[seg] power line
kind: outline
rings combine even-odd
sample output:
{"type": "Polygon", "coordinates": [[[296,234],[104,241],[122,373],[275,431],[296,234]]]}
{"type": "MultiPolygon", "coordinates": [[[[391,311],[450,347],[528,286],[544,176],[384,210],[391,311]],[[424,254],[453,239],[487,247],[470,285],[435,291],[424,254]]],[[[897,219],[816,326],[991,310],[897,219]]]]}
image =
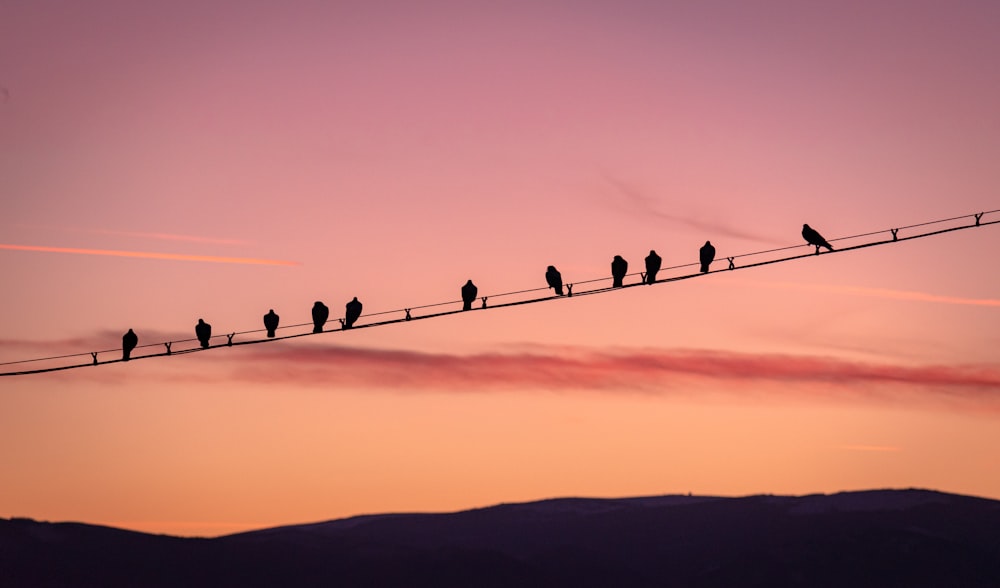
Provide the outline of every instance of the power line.
{"type": "MultiPolygon", "coordinates": [[[[573,286],[609,281],[610,276],[567,283],[568,296],[547,296],[488,305],[487,300],[550,290],[548,287],[527,289],[482,296],[482,310],[508,307],[573,297],[605,293],[637,286],[665,284],[715,273],[744,269],[821,255],[817,246],[815,252],[768,260],[737,266],[735,260],[771,253],[813,247],[813,245],[802,244],[730,256],[723,256],[712,263],[729,263],[724,267],[704,273],[696,272],[657,280],[652,284],[645,284],[645,272],[629,273],[626,277],[640,276],[644,280],[617,288],[609,286],[574,292],[573,286]]],[[[1000,224],[1000,219],[983,222],[982,217],[1000,212],[999,209],[983,212],[831,239],[831,243],[890,233],[891,238],[836,249],[821,254],[827,255],[921,238],[988,225],[1000,224]],[[974,223],[900,237],[898,231],[969,219],[974,219],[974,223]]],[[[262,333],[267,329],[254,329],[213,336],[213,340],[225,338],[226,342],[204,348],[200,347],[175,350],[171,347],[177,343],[185,344],[198,340],[193,338],[145,344],[135,348],[165,347],[163,352],[132,357],[131,361],[151,358],[185,354],[219,348],[272,342],[318,334],[311,332],[299,333],[270,338],[234,341],[235,336],[262,333]]],[[[27,375],[117,363],[125,360],[121,359],[98,361],[98,355],[123,351],[118,348],[98,351],[4,362],[0,366],[14,365],[90,356],[91,362],[28,370],[0,373],[0,376],[27,375]]],[[[411,311],[461,304],[462,300],[453,300],[361,315],[361,318],[405,313],[405,316],[351,327],[357,329],[438,317],[465,312],[462,310],[449,310],[423,315],[413,316],[411,311]]],[[[698,262],[662,268],[660,272],[699,266],[698,262]]],[[[313,326],[312,322],[281,326],[279,331],[313,326]]],[[[347,330],[341,317],[341,329],[321,331],[327,333],[347,330]]]]}

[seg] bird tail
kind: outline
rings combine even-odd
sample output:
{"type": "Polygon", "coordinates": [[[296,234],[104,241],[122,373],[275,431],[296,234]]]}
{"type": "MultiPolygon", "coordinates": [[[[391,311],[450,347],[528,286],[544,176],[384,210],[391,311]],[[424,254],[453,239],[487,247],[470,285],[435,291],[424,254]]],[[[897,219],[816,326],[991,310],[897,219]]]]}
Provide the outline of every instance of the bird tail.
{"type": "Polygon", "coordinates": [[[701,273],[708,273],[709,269],[709,264],[706,263],[702,263],[700,269],[701,273]]]}
{"type": "Polygon", "coordinates": [[[824,245],[829,251],[833,251],[835,249],[828,243],[824,243],[824,245]]]}

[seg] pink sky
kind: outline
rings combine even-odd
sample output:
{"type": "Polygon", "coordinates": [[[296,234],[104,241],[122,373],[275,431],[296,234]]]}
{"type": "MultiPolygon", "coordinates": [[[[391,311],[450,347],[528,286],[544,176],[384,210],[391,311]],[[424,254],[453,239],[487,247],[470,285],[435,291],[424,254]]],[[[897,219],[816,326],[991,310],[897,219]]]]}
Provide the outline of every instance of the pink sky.
{"type": "MultiPolygon", "coordinates": [[[[216,334],[262,328],[261,316],[273,307],[285,325],[309,322],[311,303],[323,299],[337,318],[354,295],[373,313],[454,299],[470,277],[484,295],[544,286],[545,266],[555,264],[568,283],[608,275],[611,256],[622,254],[636,272],[651,248],[670,266],[693,262],[706,239],[724,256],[800,243],[803,222],[832,238],[1000,208],[999,7],[995,2],[840,2],[823,7],[797,2],[421,2],[286,2],[39,2],[4,5],[0,14],[0,254],[4,280],[0,362],[114,348],[129,327],[146,343],[191,338],[198,317],[214,324],[216,334]]],[[[918,486],[1000,498],[1000,334],[999,227],[995,225],[925,239],[620,292],[90,369],[0,379],[0,515],[83,521],[160,532],[212,535],[250,528],[397,510],[446,510],[567,495],[810,493],[862,488],[918,486]]]]}

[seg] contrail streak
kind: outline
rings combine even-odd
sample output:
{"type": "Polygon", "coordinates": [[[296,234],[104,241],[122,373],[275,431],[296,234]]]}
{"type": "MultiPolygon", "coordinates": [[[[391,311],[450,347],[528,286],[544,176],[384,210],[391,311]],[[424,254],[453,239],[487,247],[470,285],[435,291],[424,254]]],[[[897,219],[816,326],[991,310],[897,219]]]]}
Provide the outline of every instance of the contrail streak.
{"type": "Polygon", "coordinates": [[[969,298],[954,296],[940,295],[916,291],[897,290],[885,288],[821,284],[810,284],[786,282],[762,283],[753,283],[770,287],[778,287],[834,293],[875,297],[894,300],[980,306],[1000,307],[1000,299],[984,298],[969,298]]]}
{"type": "Polygon", "coordinates": [[[643,216],[659,218],[671,222],[684,225],[702,232],[708,235],[723,235],[735,238],[772,244],[780,244],[780,242],[772,238],[746,231],[718,222],[708,222],[682,216],[665,213],[656,206],[654,199],[613,176],[605,174],[604,179],[609,184],[627,201],[631,208],[630,213],[637,213],[643,216]]]}
{"type": "Polygon", "coordinates": [[[137,258],[218,263],[261,265],[294,266],[300,265],[299,262],[280,260],[196,255],[150,252],[73,248],[4,244],[0,244],[0,249],[74,254],[137,258]]]}
{"type": "Polygon", "coordinates": [[[894,446],[868,445],[840,445],[835,447],[837,449],[851,451],[874,452],[897,452],[901,451],[901,448],[894,446]]]}

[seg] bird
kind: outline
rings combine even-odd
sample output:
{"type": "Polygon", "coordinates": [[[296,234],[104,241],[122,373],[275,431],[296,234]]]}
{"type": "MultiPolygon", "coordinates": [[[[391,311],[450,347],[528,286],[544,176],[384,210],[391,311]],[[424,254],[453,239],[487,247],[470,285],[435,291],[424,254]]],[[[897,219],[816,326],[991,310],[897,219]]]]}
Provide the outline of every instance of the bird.
{"type": "Polygon", "coordinates": [[[129,361],[131,352],[134,350],[138,343],[138,338],[131,328],[123,335],[122,340],[123,361],[129,361]]]}
{"type": "Polygon", "coordinates": [[[562,279],[560,272],[555,267],[550,265],[547,269],[545,276],[548,286],[554,289],[557,295],[561,296],[564,295],[562,279]]]}
{"type": "Polygon", "coordinates": [[[329,310],[327,306],[320,301],[316,301],[312,309],[312,317],[314,325],[313,333],[323,333],[323,327],[329,316],[329,310]]]}
{"type": "Polygon", "coordinates": [[[833,247],[824,239],[820,233],[813,229],[808,224],[804,224],[802,230],[802,237],[810,244],[816,247],[815,252],[818,256],[820,247],[824,247],[833,252],[833,247]]]}
{"type": "Polygon", "coordinates": [[[701,273],[708,273],[710,264],[714,261],[716,251],[715,247],[708,241],[706,241],[705,245],[701,247],[700,252],[701,273]]]}
{"type": "Polygon", "coordinates": [[[627,273],[628,267],[628,262],[619,255],[615,255],[611,264],[611,270],[613,278],[613,287],[623,287],[623,280],[627,273]]]}
{"type": "Polygon", "coordinates": [[[662,259],[654,250],[650,250],[649,255],[645,258],[646,276],[646,284],[653,284],[656,280],[656,276],[661,267],[662,259]]]}
{"type": "Polygon", "coordinates": [[[263,320],[265,327],[267,330],[267,337],[271,338],[275,337],[275,332],[278,327],[280,318],[271,308],[268,314],[264,315],[263,320]]]}
{"type": "Polygon", "coordinates": [[[461,289],[461,293],[463,302],[463,310],[472,310],[472,305],[476,298],[478,293],[478,289],[470,278],[461,289]]]}
{"type": "Polygon", "coordinates": [[[354,324],[361,315],[362,309],[362,304],[356,296],[351,301],[346,304],[344,328],[352,328],[354,324]]]}
{"type": "Polygon", "coordinates": [[[195,327],[196,335],[203,348],[209,348],[209,341],[211,337],[211,325],[203,321],[203,319],[199,318],[198,323],[195,327]]]}

